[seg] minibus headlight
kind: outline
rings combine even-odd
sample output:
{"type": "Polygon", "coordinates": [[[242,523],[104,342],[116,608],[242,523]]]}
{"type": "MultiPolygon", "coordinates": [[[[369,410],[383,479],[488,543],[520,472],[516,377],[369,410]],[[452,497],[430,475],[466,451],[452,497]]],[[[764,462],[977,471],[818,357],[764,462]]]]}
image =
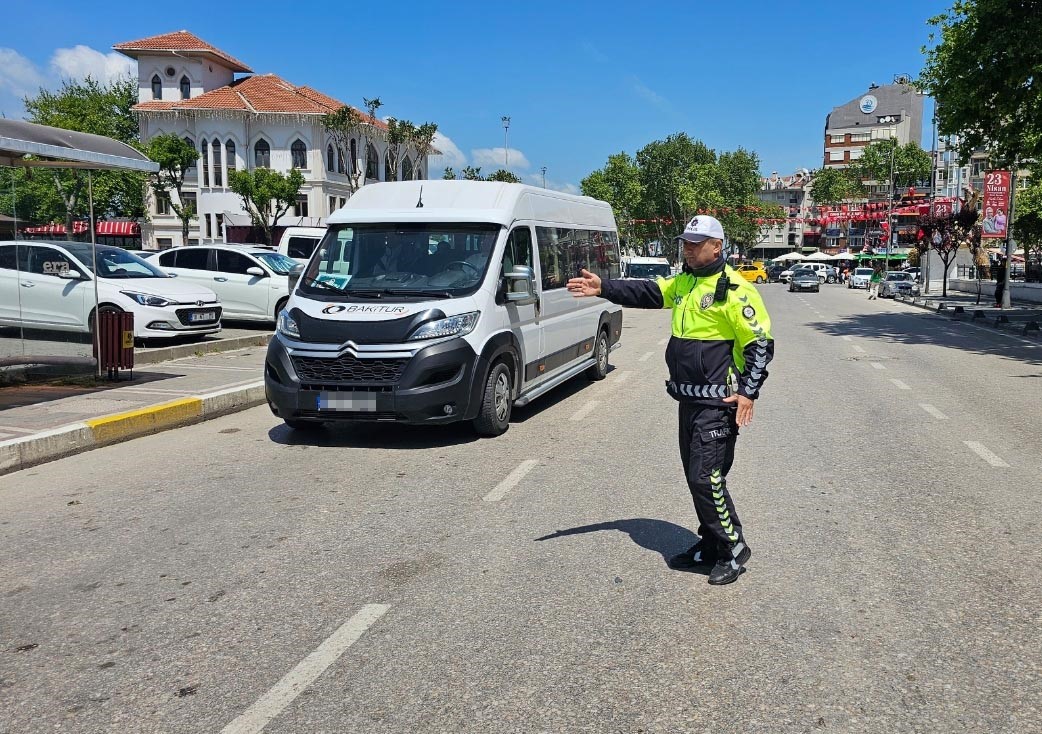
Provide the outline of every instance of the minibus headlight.
{"type": "Polygon", "coordinates": [[[452,336],[464,336],[474,330],[481,312],[476,311],[425,323],[417,328],[415,332],[409,337],[409,341],[431,339],[452,336]]]}
{"type": "Polygon", "coordinates": [[[279,314],[277,327],[278,331],[286,336],[297,339],[300,339],[299,326],[289,313],[289,309],[283,309],[279,314]]]}

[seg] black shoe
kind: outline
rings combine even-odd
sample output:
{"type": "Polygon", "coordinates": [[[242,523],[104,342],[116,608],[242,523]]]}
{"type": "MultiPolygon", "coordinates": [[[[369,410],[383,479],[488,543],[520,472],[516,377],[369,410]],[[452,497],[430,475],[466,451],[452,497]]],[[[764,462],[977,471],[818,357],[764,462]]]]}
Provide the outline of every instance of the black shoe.
{"type": "Polygon", "coordinates": [[[700,539],[700,540],[687,550],[670,558],[668,562],[669,567],[675,569],[691,569],[706,566],[710,566],[716,562],[718,554],[715,548],[700,539]]]}
{"type": "Polygon", "coordinates": [[[720,557],[709,574],[708,583],[712,585],[722,585],[731,583],[737,580],[744,571],[744,564],[751,558],[751,548],[742,541],[731,549],[733,555],[729,557],[720,557]],[[735,549],[739,551],[734,555],[735,549]]]}

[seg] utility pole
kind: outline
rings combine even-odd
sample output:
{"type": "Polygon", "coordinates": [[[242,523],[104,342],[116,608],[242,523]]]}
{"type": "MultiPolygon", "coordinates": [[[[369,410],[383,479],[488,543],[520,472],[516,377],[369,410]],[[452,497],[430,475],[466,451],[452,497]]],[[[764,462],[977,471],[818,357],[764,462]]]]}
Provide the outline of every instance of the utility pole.
{"type": "Polygon", "coordinates": [[[504,153],[505,157],[504,170],[509,170],[509,157],[508,134],[511,118],[508,116],[502,116],[502,121],[504,129],[504,153]]]}
{"type": "Polygon", "coordinates": [[[541,167],[542,177],[542,186],[545,190],[546,186],[546,173],[547,169],[546,165],[541,167]]]}
{"type": "Polygon", "coordinates": [[[897,144],[897,138],[891,138],[893,145],[891,155],[891,162],[888,211],[887,220],[888,224],[887,233],[887,240],[885,252],[884,272],[889,272],[889,259],[891,250],[891,246],[894,239],[895,229],[893,221],[893,203],[895,191],[895,164],[897,144]]]}
{"type": "MultiPolygon", "coordinates": [[[[1005,250],[1004,288],[1002,298],[1002,309],[1009,309],[1011,305],[1011,298],[1010,291],[1014,246],[1014,241],[1011,235],[1013,226],[1015,204],[1017,171],[1020,166],[1015,158],[1010,177],[1010,201],[1007,222],[1005,250]]],[[[1027,265],[1027,257],[1025,257],[1025,272],[1027,265]]],[[[1025,248],[1025,256],[1027,251],[1025,248]]]]}

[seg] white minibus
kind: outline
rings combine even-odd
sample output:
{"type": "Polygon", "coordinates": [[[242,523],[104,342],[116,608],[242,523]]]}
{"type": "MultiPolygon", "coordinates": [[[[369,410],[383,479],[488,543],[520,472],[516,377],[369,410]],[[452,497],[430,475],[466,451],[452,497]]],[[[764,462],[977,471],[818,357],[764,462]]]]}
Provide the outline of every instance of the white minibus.
{"type": "Polygon", "coordinates": [[[470,420],[480,435],[498,435],[508,429],[512,406],[522,406],[581,372],[596,380],[607,376],[609,352],[620,344],[622,309],[600,298],[574,299],[564,286],[583,267],[607,277],[620,277],[619,242],[612,209],[602,201],[518,184],[441,180],[380,183],[365,186],[328,219],[328,230],[297,283],[268,348],[265,370],[266,396],[272,411],[293,428],[304,429],[332,421],[391,421],[424,425],[470,420]]]}

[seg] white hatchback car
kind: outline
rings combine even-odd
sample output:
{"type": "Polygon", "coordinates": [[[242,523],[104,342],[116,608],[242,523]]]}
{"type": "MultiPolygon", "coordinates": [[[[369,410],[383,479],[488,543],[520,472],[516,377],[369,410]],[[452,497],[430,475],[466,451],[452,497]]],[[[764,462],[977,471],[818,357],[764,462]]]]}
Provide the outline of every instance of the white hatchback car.
{"type": "Polygon", "coordinates": [[[121,248],[97,245],[96,268],[92,266],[91,244],[79,242],[3,241],[0,245],[0,326],[66,331],[89,332],[93,330],[95,298],[94,278],[96,272],[99,310],[132,312],[134,316],[134,335],[143,339],[169,338],[189,334],[211,334],[221,330],[222,305],[213,290],[196,284],[175,280],[145,260],[121,248]]]}
{"type": "Polygon", "coordinates": [[[289,274],[302,266],[292,258],[256,245],[214,244],[175,247],[150,256],[164,271],[185,281],[205,286],[215,291],[222,301],[225,319],[274,322],[289,298],[289,274]]]}

